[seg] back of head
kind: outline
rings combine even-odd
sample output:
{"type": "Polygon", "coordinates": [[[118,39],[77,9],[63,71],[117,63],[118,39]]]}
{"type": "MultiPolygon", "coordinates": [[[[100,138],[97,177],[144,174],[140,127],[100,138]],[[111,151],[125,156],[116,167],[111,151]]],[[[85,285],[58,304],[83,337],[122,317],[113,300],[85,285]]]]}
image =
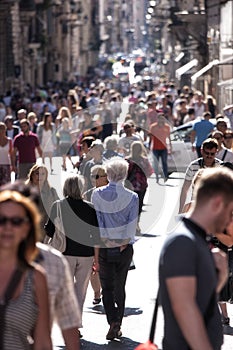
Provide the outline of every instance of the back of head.
{"type": "Polygon", "coordinates": [[[115,136],[109,136],[107,137],[106,137],[104,141],[106,151],[107,150],[114,150],[112,151],[116,150],[118,144],[117,139],[115,136]]]}
{"type": "Polygon", "coordinates": [[[136,159],[140,157],[141,156],[142,156],[144,150],[141,141],[134,141],[131,145],[131,157],[134,159],[136,159]]]}
{"type": "Polygon", "coordinates": [[[89,149],[90,147],[95,140],[96,139],[92,136],[87,136],[83,138],[82,137],[81,144],[86,143],[89,149]]]}
{"type": "Polygon", "coordinates": [[[203,118],[206,119],[208,119],[208,121],[211,117],[211,113],[209,112],[204,112],[203,114],[203,118]]]}
{"type": "Polygon", "coordinates": [[[125,180],[127,176],[128,170],[128,162],[124,159],[120,157],[114,157],[110,159],[110,160],[106,162],[105,166],[108,179],[113,182],[121,182],[125,180]]]}
{"type": "Polygon", "coordinates": [[[223,196],[226,205],[231,202],[233,202],[233,174],[232,170],[222,167],[216,168],[205,168],[196,182],[194,189],[194,196],[196,200],[196,203],[203,204],[213,197],[219,195],[223,196]]]}
{"type": "Polygon", "coordinates": [[[63,189],[63,193],[64,197],[68,197],[74,199],[82,199],[82,194],[84,187],[84,180],[82,176],[80,175],[76,175],[67,178],[64,183],[63,189]]]}

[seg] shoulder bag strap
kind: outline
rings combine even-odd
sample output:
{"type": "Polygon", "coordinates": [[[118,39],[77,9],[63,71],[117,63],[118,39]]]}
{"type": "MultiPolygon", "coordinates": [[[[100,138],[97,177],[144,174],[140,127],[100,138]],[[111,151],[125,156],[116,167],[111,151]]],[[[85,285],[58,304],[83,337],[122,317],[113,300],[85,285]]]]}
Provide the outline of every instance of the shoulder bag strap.
{"type": "Polygon", "coordinates": [[[153,315],[151,326],[150,332],[149,339],[151,342],[152,343],[154,342],[154,338],[156,325],[157,317],[159,302],[159,290],[158,290],[155,302],[155,305],[153,315]]]}
{"type": "Polygon", "coordinates": [[[7,287],[4,297],[4,301],[5,305],[7,304],[13,295],[21,279],[23,272],[22,270],[18,269],[16,269],[7,287]]]}
{"type": "Polygon", "coordinates": [[[8,285],[4,295],[4,299],[0,304],[0,349],[4,350],[4,337],[5,319],[5,314],[7,305],[9,302],[9,301],[13,295],[21,279],[23,272],[22,270],[18,269],[16,269],[12,276],[10,281],[8,285]]]}
{"type": "Polygon", "coordinates": [[[227,154],[227,149],[226,149],[222,157],[222,160],[223,162],[227,154]]]}

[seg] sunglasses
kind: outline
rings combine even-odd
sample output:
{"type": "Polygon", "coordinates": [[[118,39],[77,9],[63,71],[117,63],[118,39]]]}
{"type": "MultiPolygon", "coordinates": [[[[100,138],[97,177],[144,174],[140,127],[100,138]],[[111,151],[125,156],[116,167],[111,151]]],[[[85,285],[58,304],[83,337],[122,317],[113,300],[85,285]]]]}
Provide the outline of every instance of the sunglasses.
{"type": "Polygon", "coordinates": [[[103,176],[96,174],[98,175],[91,175],[91,178],[93,178],[97,180],[97,179],[102,178],[107,176],[105,175],[101,175],[103,176]]]}
{"type": "Polygon", "coordinates": [[[205,155],[209,156],[213,156],[217,153],[215,152],[207,152],[207,151],[203,149],[203,153],[204,151],[205,155]]]}
{"type": "Polygon", "coordinates": [[[214,137],[214,139],[219,140],[223,139],[221,138],[223,137],[214,137]]]}
{"type": "Polygon", "coordinates": [[[0,216],[0,226],[3,226],[7,224],[7,222],[11,224],[13,226],[20,226],[24,223],[28,222],[29,220],[29,218],[25,217],[16,217],[18,216],[12,217],[0,216]]]}

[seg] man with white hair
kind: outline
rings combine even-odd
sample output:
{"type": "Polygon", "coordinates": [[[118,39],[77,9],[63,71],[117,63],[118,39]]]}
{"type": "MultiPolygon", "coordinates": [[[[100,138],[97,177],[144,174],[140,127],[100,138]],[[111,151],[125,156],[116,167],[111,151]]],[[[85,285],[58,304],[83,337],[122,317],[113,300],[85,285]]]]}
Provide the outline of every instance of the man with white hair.
{"type": "Polygon", "coordinates": [[[127,275],[133,254],[133,246],[138,217],[138,195],[124,187],[123,182],[126,179],[128,171],[128,163],[125,159],[114,157],[106,163],[106,171],[109,182],[106,186],[100,187],[93,191],[92,201],[96,210],[102,244],[99,253],[99,272],[102,289],[103,303],[110,328],[106,336],[106,340],[113,340],[121,336],[121,325],[124,314],[125,302],[125,286],[127,275]]]}

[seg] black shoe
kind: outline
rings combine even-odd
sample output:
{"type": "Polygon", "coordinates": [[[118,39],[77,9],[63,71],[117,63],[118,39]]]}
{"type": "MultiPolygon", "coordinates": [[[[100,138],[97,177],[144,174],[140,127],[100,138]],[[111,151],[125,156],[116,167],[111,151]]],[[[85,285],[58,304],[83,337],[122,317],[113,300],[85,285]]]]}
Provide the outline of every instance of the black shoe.
{"type": "Polygon", "coordinates": [[[92,303],[94,304],[92,305],[97,305],[97,304],[101,303],[101,298],[94,298],[92,303]]]}
{"type": "Polygon", "coordinates": [[[79,337],[80,339],[84,337],[83,336],[80,331],[79,329],[78,331],[79,337]]]}
{"type": "Polygon", "coordinates": [[[229,325],[230,323],[230,318],[228,317],[222,317],[222,324],[225,325],[229,325]]]}
{"type": "Polygon", "coordinates": [[[109,340],[114,340],[115,338],[119,339],[122,335],[121,329],[120,328],[120,324],[116,322],[112,323],[108,332],[106,336],[106,339],[109,340]]]}

